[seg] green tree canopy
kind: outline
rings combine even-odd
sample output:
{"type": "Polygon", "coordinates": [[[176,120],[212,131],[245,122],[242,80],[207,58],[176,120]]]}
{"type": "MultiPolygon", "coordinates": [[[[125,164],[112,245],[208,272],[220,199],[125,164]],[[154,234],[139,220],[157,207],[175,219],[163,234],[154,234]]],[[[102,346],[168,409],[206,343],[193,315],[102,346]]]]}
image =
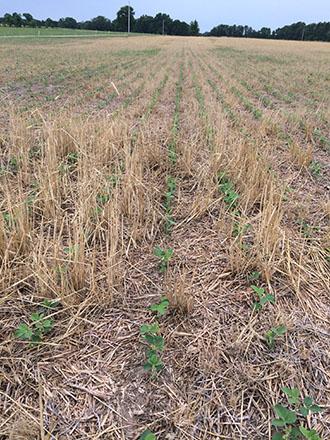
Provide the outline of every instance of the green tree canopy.
{"type": "Polygon", "coordinates": [[[130,9],[130,21],[131,29],[133,32],[135,25],[135,13],[134,9],[130,6],[128,5],[124,5],[126,6],[121,7],[117,13],[117,17],[114,21],[113,24],[114,30],[122,32],[126,32],[128,29],[128,12],[130,9]]]}
{"type": "Polygon", "coordinates": [[[200,28],[197,20],[195,20],[190,23],[190,31],[191,35],[195,36],[199,35],[200,31],[200,28]]]}

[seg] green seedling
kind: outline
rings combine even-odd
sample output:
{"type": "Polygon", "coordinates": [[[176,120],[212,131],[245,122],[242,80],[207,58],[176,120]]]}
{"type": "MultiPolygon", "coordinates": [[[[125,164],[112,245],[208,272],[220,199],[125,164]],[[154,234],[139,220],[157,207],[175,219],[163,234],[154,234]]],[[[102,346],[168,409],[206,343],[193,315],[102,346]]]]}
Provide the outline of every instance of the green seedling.
{"type": "Polygon", "coordinates": [[[310,413],[315,414],[319,413],[323,410],[319,406],[313,403],[313,399],[309,397],[305,397],[301,402],[300,391],[296,388],[283,387],[282,390],[285,394],[291,408],[278,404],[274,406],[274,410],[276,418],[272,420],[272,426],[280,430],[274,434],[272,438],[274,440],[299,440],[304,438],[311,440],[321,440],[320,438],[315,430],[309,430],[302,425],[301,424],[303,421],[310,413]]]}
{"type": "Polygon", "coordinates": [[[12,215],[8,212],[3,212],[2,215],[4,222],[8,228],[12,227],[14,225],[14,221],[12,215]]]}
{"type": "Polygon", "coordinates": [[[140,437],[139,440],[157,440],[157,438],[155,434],[149,430],[147,430],[143,432],[140,437]]]}
{"type": "Polygon", "coordinates": [[[218,176],[218,183],[219,189],[222,194],[224,194],[224,200],[227,205],[229,209],[234,208],[236,208],[239,197],[238,193],[235,190],[234,185],[226,176],[224,172],[220,172],[218,176]]]}
{"type": "Polygon", "coordinates": [[[13,156],[14,157],[11,157],[8,164],[9,166],[9,170],[13,173],[17,173],[18,171],[19,166],[19,162],[17,157],[13,156]]]}
{"type": "Polygon", "coordinates": [[[154,251],[154,255],[160,259],[160,264],[159,269],[161,273],[165,273],[169,266],[169,262],[171,259],[173,255],[173,251],[174,252],[172,248],[169,248],[164,250],[157,246],[154,251]]]}
{"type": "Polygon", "coordinates": [[[172,202],[172,201],[174,197],[176,189],[176,180],[174,177],[170,176],[167,179],[167,190],[165,196],[165,201],[164,206],[167,211],[171,206],[172,202]]]}
{"type": "Polygon", "coordinates": [[[172,164],[176,164],[177,160],[177,154],[175,149],[175,145],[173,142],[169,144],[168,151],[168,157],[170,161],[172,164]]]}
{"type": "Polygon", "coordinates": [[[235,221],[232,232],[233,237],[237,237],[245,235],[249,230],[251,228],[251,224],[248,223],[243,225],[235,221]]]}
{"type": "Polygon", "coordinates": [[[312,161],[309,166],[309,169],[313,176],[319,177],[321,174],[322,168],[321,164],[317,161],[312,161]]]}
{"type": "Polygon", "coordinates": [[[172,213],[172,202],[175,194],[176,188],[176,179],[171,176],[169,176],[167,180],[167,190],[165,196],[164,206],[165,212],[165,230],[166,234],[170,234],[172,229],[175,224],[172,213]]]}
{"type": "Polygon", "coordinates": [[[163,316],[165,315],[168,309],[169,305],[169,301],[166,297],[162,298],[162,299],[160,303],[156,304],[150,306],[149,309],[150,310],[153,312],[157,313],[157,315],[158,317],[163,316]]]}
{"type": "Polygon", "coordinates": [[[254,285],[250,285],[251,289],[256,293],[258,297],[258,301],[254,302],[253,306],[255,310],[259,311],[260,310],[268,303],[274,304],[275,303],[275,299],[274,295],[268,294],[265,290],[264,288],[261,288],[254,285]]]}
{"type": "Polygon", "coordinates": [[[329,263],[330,263],[330,247],[328,247],[324,249],[324,253],[326,261],[329,263]]]}
{"type": "Polygon", "coordinates": [[[285,335],[285,334],[287,330],[285,326],[283,325],[280,326],[272,328],[267,332],[265,336],[267,344],[268,344],[269,348],[273,349],[275,345],[275,339],[279,337],[285,335]]]}
{"type": "Polygon", "coordinates": [[[163,364],[160,357],[160,353],[162,353],[164,349],[164,338],[160,335],[160,331],[158,323],[148,325],[142,325],[140,328],[140,333],[142,337],[148,344],[149,348],[146,353],[146,362],[144,365],[144,369],[151,372],[153,376],[163,368],[163,364]]]}
{"type": "Polygon", "coordinates": [[[78,160],[78,156],[79,157],[77,152],[71,152],[67,155],[66,160],[66,161],[69,166],[69,167],[73,167],[77,164],[78,160]]]}
{"type": "Polygon", "coordinates": [[[46,309],[54,309],[59,306],[59,301],[55,300],[52,300],[44,299],[42,303],[41,302],[41,307],[45,308],[46,309]]]}
{"type": "Polygon", "coordinates": [[[71,256],[71,257],[75,255],[75,254],[78,250],[78,245],[73,245],[75,246],[65,247],[63,250],[63,251],[66,255],[71,256]]]}
{"type": "Polygon", "coordinates": [[[303,220],[298,220],[298,222],[297,222],[300,226],[300,230],[306,239],[307,237],[307,239],[312,237],[314,233],[315,233],[319,232],[319,228],[316,226],[310,225],[307,221],[303,220]]]}
{"type": "Polygon", "coordinates": [[[36,312],[31,314],[31,321],[30,326],[24,323],[20,324],[15,333],[16,337],[22,340],[29,341],[31,345],[37,344],[42,341],[43,337],[52,330],[54,324],[52,319],[48,319],[43,313],[38,313],[36,312]]]}
{"type": "Polygon", "coordinates": [[[315,430],[309,430],[302,426],[301,425],[299,429],[304,438],[305,438],[309,440],[321,440],[320,436],[319,436],[315,430]]]}
{"type": "Polygon", "coordinates": [[[248,280],[251,282],[259,280],[261,276],[261,272],[256,271],[252,271],[254,272],[250,272],[252,273],[248,275],[248,280]]]}
{"type": "Polygon", "coordinates": [[[119,178],[117,175],[113,174],[107,177],[107,181],[109,182],[111,187],[114,188],[116,188],[117,184],[118,184],[119,178]]]}

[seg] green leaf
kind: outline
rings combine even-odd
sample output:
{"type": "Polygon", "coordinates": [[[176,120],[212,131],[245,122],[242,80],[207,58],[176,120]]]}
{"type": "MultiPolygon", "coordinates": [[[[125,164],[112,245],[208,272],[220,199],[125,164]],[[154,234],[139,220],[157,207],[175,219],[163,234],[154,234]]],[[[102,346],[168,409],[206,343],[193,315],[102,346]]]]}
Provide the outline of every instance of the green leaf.
{"type": "Polygon", "coordinates": [[[321,440],[321,439],[315,430],[309,430],[302,426],[299,427],[301,433],[306,439],[311,440],[321,440]]]}
{"type": "Polygon", "coordinates": [[[262,307],[260,303],[256,302],[253,304],[253,306],[254,310],[258,311],[262,309],[262,307]]]}
{"type": "Polygon", "coordinates": [[[163,298],[159,304],[155,304],[150,306],[149,309],[150,310],[157,313],[159,317],[160,316],[164,316],[167,311],[169,305],[169,301],[167,298],[163,298]]]}
{"type": "Polygon", "coordinates": [[[269,302],[272,304],[275,304],[275,297],[273,295],[269,294],[268,294],[264,296],[260,299],[261,306],[262,305],[264,305],[269,302]]]}
{"type": "Polygon", "coordinates": [[[303,407],[300,408],[299,411],[300,412],[302,416],[307,417],[309,413],[309,409],[307,409],[307,408],[303,406],[303,407]]]}
{"type": "Polygon", "coordinates": [[[171,257],[172,257],[174,252],[172,248],[167,248],[169,249],[165,250],[165,257],[166,261],[169,261],[171,257]]]}
{"type": "Polygon", "coordinates": [[[23,323],[22,325],[21,323],[15,332],[15,336],[20,339],[23,340],[31,340],[32,338],[33,332],[28,325],[23,323]]]}
{"type": "Polygon", "coordinates": [[[293,424],[296,422],[297,418],[296,414],[292,411],[281,405],[275,405],[274,408],[275,413],[279,419],[281,419],[287,424],[293,424]]]}
{"type": "Polygon", "coordinates": [[[53,326],[53,320],[51,319],[47,319],[42,321],[43,331],[46,333],[50,332],[52,330],[53,326]]]}
{"type": "Polygon", "coordinates": [[[163,351],[164,347],[164,338],[161,336],[146,334],[144,337],[144,338],[148,343],[148,344],[152,346],[152,348],[156,349],[160,351],[163,351]]]}
{"type": "Polygon", "coordinates": [[[37,343],[41,342],[42,339],[40,333],[38,332],[34,332],[32,335],[31,339],[31,343],[33,344],[37,344],[37,343]]]}
{"type": "Polygon", "coordinates": [[[42,303],[41,304],[42,307],[48,308],[52,309],[57,307],[59,305],[59,301],[57,300],[52,300],[44,299],[42,303]]]}
{"type": "Polygon", "coordinates": [[[258,296],[260,299],[265,293],[265,289],[263,288],[259,288],[259,287],[255,285],[252,285],[250,286],[251,288],[258,296]]]}
{"type": "Polygon", "coordinates": [[[164,256],[164,252],[158,245],[154,250],[154,255],[160,258],[162,258],[164,256]]]}
{"type": "Polygon", "coordinates": [[[286,395],[289,403],[294,405],[298,404],[299,400],[300,392],[297,388],[293,388],[283,387],[282,390],[286,395]]]}
{"type": "Polygon", "coordinates": [[[309,408],[312,413],[321,413],[323,411],[321,407],[318,405],[314,404],[313,406],[312,404],[310,408],[309,408]]]}
{"type": "Polygon", "coordinates": [[[156,435],[149,430],[147,430],[143,432],[140,437],[139,440],[157,440],[157,439],[156,435]]]}
{"type": "Polygon", "coordinates": [[[285,421],[284,421],[281,419],[273,419],[272,422],[272,426],[277,427],[282,427],[286,425],[285,421]]]}
{"type": "Polygon", "coordinates": [[[140,327],[140,331],[141,335],[150,334],[157,334],[159,331],[160,330],[159,325],[158,323],[156,323],[149,325],[145,324],[140,327]]]}
{"type": "Polygon", "coordinates": [[[44,315],[36,312],[35,312],[31,314],[31,319],[33,322],[37,322],[41,320],[42,320],[44,315]]]}
{"type": "Polygon", "coordinates": [[[276,433],[272,436],[272,440],[283,440],[283,437],[281,433],[278,432],[276,433]]]}
{"type": "Polygon", "coordinates": [[[146,362],[143,367],[144,369],[144,370],[148,371],[152,370],[152,365],[148,362],[146,362]]]}
{"type": "Polygon", "coordinates": [[[277,336],[281,336],[285,334],[287,332],[287,328],[283,325],[282,325],[280,326],[279,326],[275,328],[274,329],[275,332],[277,336]]]}
{"type": "Polygon", "coordinates": [[[296,440],[300,439],[301,435],[300,430],[296,427],[292,427],[290,433],[289,440],[296,440]]]}
{"type": "Polygon", "coordinates": [[[303,401],[305,406],[308,408],[313,404],[313,399],[310,397],[306,396],[303,401]]]}

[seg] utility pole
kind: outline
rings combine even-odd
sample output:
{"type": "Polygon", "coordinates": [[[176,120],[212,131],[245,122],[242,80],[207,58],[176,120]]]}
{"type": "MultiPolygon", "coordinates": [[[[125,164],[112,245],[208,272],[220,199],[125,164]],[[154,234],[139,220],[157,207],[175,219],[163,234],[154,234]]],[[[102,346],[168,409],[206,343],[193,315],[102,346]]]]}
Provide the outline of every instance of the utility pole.
{"type": "Polygon", "coordinates": [[[131,21],[131,17],[130,15],[131,11],[130,7],[130,3],[129,1],[128,8],[128,34],[130,33],[131,21]]]}
{"type": "Polygon", "coordinates": [[[165,33],[165,21],[163,18],[162,30],[162,34],[164,37],[165,33]]]}

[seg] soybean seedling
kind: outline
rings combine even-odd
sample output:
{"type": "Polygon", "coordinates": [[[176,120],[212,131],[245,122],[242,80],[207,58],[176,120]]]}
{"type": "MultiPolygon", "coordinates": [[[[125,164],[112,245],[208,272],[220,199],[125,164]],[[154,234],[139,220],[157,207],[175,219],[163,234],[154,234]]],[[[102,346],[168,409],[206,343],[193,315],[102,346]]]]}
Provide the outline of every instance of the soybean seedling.
{"type": "Polygon", "coordinates": [[[56,300],[52,300],[44,299],[40,305],[41,306],[38,312],[31,313],[30,320],[31,321],[29,324],[23,323],[19,324],[19,325],[15,332],[15,336],[20,340],[29,341],[31,345],[37,344],[41,342],[45,335],[49,333],[53,329],[54,321],[47,316],[49,312],[58,306],[59,302],[56,300]]]}
{"type": "Polygon", "coordinates": [[[283,325],[280,326],[271,328],[266,334],[265,336],[267,344],[270,349],[273,349],[275,345],[275,339],[286,334],[287,328],[283,325]]]}
{"type": "Polygon", "coordinates": [[[52,330],[53,326],[53,320],[46,317],[43,313],[38,313],[36,312],[31,314],[31,321],[30,325],[23,323],[19,325],[15,333],[16,337],[22,340],[29,341],[31,345],[33,345],[41,342],[44,336],[52,330]]]}
{"type": "Polygon", "coordinates": [[[165,212],[165,232],[169,235],[175,223],[172,213],[172,202],[175,194],[176,186],[176,181],[174,177],[169,176],[167,180],[167,190],[165,194],[165,200],[164,204],[165,212]]]}
{"type": "Polygon", "coordinates": [[[169,248],[164,250],[157,246],[154,250],[154,255],[160,259],[160,263],[159,268],[160,272],[163,273],[167,270],[169,266],[169,262],[173,255],[173,251],[174,252],[172,248],[169,248]]]}
{"type": "Polygon", "coordinates": [[[251,272],[248,276],[248,280],[251,282],[259,280],[261,276],[261,272],[257,271],[255,271],[251,272]]]}
{"type": "Polygon", "coordinates": [[[264,288],[261,288],[254,285],[250,285],[251,289],[256,293],[258,297],[258,301],[254,302],[253,306],[254,310],[258,311],[262,309],[265,304],[269,303],[273,304],[275,303],[275,299],[274,295],[268,294],[265,290],[264,288]]]}
{"type": "Polygon", "coordinates": [[[315,440],[321,440],[316,431],[307,429],[301,423],[310,413],[315,414],[319,413],[323,410],[319,406],[313,403],[313,399],[309,397],[305,397],[302,401],[300,395],[300,391],[296,388],[283,387],[282,391],[286,394],[288,402],[291,408],[278,404],[274,406],[274,410],[276,418],[272,420],[272,424],[275,428],[279,428],[279,431],[274,434],[272,438],[274,440],[298,440],[302,439],[315,440]]]}
{"type": "Polygon", "coordinates": [[[159,334],[160,332],[159,323],[155,323],[150,325],[145,324],[140,327],[140,333],[143,339],[148,343],[149,347],[146,354],[147,359],[144,365],[144,369],[151,372],[153,376],[163,368],[163,364],[161,360],[160,355],[163,351],[164,347],[164,338],[159,334]]]}
{"type": "Polygon", "coordinates": [[[149,430],[147,430],[143,432],[139,438],[139,440],[157,440],[157,438],[155,434],[149,430]]]}
{"type": "Polygon", "coordinates": [[[224,200],[230,209],[236,207],[239,196],[237,192],[235,190],[234,184],[227,178],[225,173],[221,172],[218,176],[218,183],[220,192],[224,194],[224,200]]]}
{"type": "Polygon", "coordinates": [[[163,316],[165,315],[168,309],[169,305],[169,300],[165,297],[161,299],[160,303],[151,305],[149,308],[150,311],[157,313],[157,315],[158,317],[163,316]]]}

